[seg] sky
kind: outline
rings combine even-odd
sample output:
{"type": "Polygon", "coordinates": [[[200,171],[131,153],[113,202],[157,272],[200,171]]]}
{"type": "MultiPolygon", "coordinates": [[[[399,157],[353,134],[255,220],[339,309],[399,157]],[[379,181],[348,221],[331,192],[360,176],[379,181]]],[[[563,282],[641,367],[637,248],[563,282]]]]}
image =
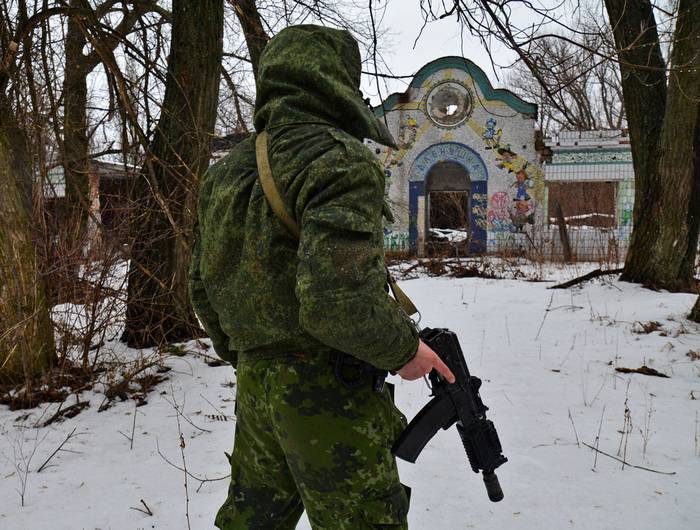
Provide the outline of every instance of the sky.
{"type": "MultiPolygon", "coordinates": [[[[483,69],[496,88],[504,88],[503,70],[496,68],[497,78],[487,52],[478,40],[465,33],[463,43],[461,42],[459,25],[454,17],[429,23],[414,46],[423,24],[419,0],[388,0],[383,18],[377,22],[380,27],[389,31],[385,39],[382,54],[389,68],[394,75],[411,75],[417,72],[423,65],[437,58],[450,55],[463,56],[473,61],[483,69]]],[[[375,79],[370,75],[364,74],[362,82],[362,90],[372,101],[374,105],[379,104],[375,79]]],[[[515,53],[500,46],[494,45],[491,50],[495,60],[503,66],[515,60],[515,53]]],[[[410,81],[389,80],[386,87],[380,84],[382,100],[394,92],[403,92],[410,81]]],[[[379,72],[386,73],[380,65],[379,72]]]]}

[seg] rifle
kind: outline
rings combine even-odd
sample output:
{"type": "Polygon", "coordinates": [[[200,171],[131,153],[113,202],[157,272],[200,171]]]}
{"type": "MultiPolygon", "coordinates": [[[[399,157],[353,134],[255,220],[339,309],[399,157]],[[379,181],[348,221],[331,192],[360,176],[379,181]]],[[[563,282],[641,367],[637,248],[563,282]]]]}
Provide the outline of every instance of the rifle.
{"type": "Polygon", "coordinates": [[[497,476],[493,471],[508,460],[502,454],[502,449],[494,424],[486,418],[485,412],[489,409],[484,404],[479,394],[481,380],[470,374],[458,340],[454,332],[443,328],[425,328],[419,333],[419,337],[434,350],[455,376],[455,383],[449,384],[434,368],[429,375],[433,398],[413,419],[393,446],[393,453],[398,457],[409,462],[414,463],[426,444],[435,434],[441,428],[446,430],[455,423],[466,452],[472,470],[477,473],[481,470],[489,499],[494,502],[502,501],[503,495],[497,476]]]}

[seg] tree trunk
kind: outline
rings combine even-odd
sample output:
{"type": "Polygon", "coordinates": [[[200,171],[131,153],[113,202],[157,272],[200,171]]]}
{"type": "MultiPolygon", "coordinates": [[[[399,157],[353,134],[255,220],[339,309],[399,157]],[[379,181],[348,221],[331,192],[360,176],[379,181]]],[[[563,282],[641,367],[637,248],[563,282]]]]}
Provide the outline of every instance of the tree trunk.
{"type": "Polygon", "coordinates": [[[697,249],[699,196],[698,181],[698,97],[700,93],[700,4],[692,0],[681,0],[679,4],[675,39],[669,75],[669,88],[666,83],[666,66],[661,55],[653,9],[649,1],[605,0],[618,51],[625,105],[630,132],[635,175],[634,225],[622,279],[669,290],[686,290],[694,288],[693,267],[697,249]]]}
{"type": "Polygon", "coordinates": [[[32,223],[23,182],[31,181],[30,177],[16,170],[15,160],[20,153],[15,152],[17,142],[9,140],[23,136],[14,123],[7,102],[0,95],[0,197],[0,215],[2,219],[0,226],[0,384],[19,384],[25,382],[29,389],[32,378],[49,368],[54,358],[55,348],[44,282],[38,270],[38,260],[31,230],[32,223]]]}
{"type": "Polygon", "coordinates": [[[690,314],[688,317],[689,319],[694,321],[700,323],[700,296],[699,296],[696,301],[693,308],[692,309],[690,314]]]}
{"type": "Polygon", "coordinates": [[[666,102],[665,64],[662,57],[653,9],[648,0],[629,2],[625,0],[604,0],[617,47],[622,79],[624,101],[630,134],[635,176],[635,203],[633,215],[633,229],[622,280],[647,283],[651,275],[647,268],[647,259],[653,248],[659,228],[658,215],[661,182],[657,172],[660,138],[666,102]]]}
{"type": "Polygon", "coordinates": [[[244,34],[251,61],[252,69],[255,78],[257,79],[257,75],[259,60],[263,50],[269,39],[264,29],[260,15],[257,9],[256,0],[232,0],[233,6],[244,34]]]}
{"type": "Polygon", "coordinates": [[[658,172],[662,181],[659,217],[660,230],[649,263],[655,284],[671,290],[695,290],[694,273],[700,223],[700,3],[696,0],[680,0],[678,7],[678,12],[669,79],[668,99],[661,140],[661,154],[658,172]]]}
{"type": "Polygon", "coordinates": [[[193,226],[195,217],[195,196],[199,177],[208,166],[217,107],[222,53],[223,18],[223,0],[203,0],[195,2],[172,0],[172,37],[165,94],[160,117],[148,158],[133,194],[132,235],[131,260],[128,277],[128,293],[126,327],[123,338],[131,347],[146,347],[189,339],[202,333],[188,299],[187,290],[187,271],[190,258],[193,226]]]}
{"type": "MultiPolygon", "coordinates": [[[[81,245],[88,211],[89,195],[89,142],[87,128],[87,103],[88,97],[87,76],[92,68],[88,69],[84,67],[86,56],[82,53],[87,41],[76,18],[72,16],[67,21],[65,52],[65,69],[63,89],[64,109],[63,134],[63,163],[66,188],[66,200],[69,207],[68,219],[64,220],[64,230],[62,245],[81,245]]],[[[82,8],[84,0],[71,0],[70,8],[82,8]]],[[[63,248],[62,251],[69,251],[74,249],[63,248]]]]}

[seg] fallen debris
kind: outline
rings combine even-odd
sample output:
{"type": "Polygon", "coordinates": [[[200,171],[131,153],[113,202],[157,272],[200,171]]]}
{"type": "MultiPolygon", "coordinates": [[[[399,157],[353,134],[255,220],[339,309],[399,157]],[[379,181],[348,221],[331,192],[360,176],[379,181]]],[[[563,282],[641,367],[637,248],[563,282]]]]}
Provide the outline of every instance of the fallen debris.
{"type": "Polygon", "coordinates": [[[552,286],[550,289],[566,289],[573,286],[587,281],[593,279],[603,276],[621,274],[624,269],[622,268],[615,269],[609,269],[605,270],[601,269],[596,269],[582,276],[578,277],[566,282],[552,286]]]}
{"type": "Polygon", "coordinates": [[[657,321],[650,321],[645,323],[637,321],[633,325],[631,331],[636,334],[648,334],[662,329],[662,325],[657,321]]]}
{"type": "Polygon", "coordinates": [[[62,403],[59,408],[55,414],[43,423],[41,425],[43,428],[57,421],[61,421],[66,418],[72,418],[79,414],[85,408],[89,407],[89,401],[81,401],[83,402],[78,402],[65,408],[62,408],[62,403]]]}
{"type": "Polygon", "coordinates": [[[671,377],[658,371],[645,365],[644,365],[639,368],[634,369],[622,367],[616,367],[615,370],[621,373],[636,373],[644,375],[660,377],[665,378],[669,378],[671,377]]]}
{"type": "Polygon", "coordinates": [[[636,465],[631,464],[624,460],[596,448],[584,442],[583,443],[585,446],[596,452],[596,454],[601,454],[624,464],[630,467],[655,473],[666,475],[675,475],[676,471],[672,472],[660,471],[642,466],[636,465]]]}

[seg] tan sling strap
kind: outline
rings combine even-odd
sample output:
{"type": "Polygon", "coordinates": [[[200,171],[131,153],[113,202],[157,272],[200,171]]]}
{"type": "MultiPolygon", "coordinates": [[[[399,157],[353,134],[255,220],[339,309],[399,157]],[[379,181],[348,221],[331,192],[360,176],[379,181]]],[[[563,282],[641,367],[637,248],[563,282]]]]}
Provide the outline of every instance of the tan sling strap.
{"type": "MultiPolygon", "coordinates": [[[[273,178],[267,150],[268,135],[267,131],[263,131],[256,137],[256,158],[259,176],[263,191],[273,211],[279,219],[296,239],[300,239],[300,231],[296,222],[288,212],[273,178]]],[[[409,316],[419,312],[410,299],[397,284],[387,267],[385,267],[387,275],[387,282],[396,301],[409,316]]]]}
{"type": "Polygon", "coordinates": [[[300,231],[296,222],[287,211],[283,200],[278,190],[273,178],[268,156],[267,147],[268,135],[267,131],[263,131],[257,136],[256,143],[256,158],[261,185],[265,195],[273,211],[280,220],[293,235],[298,239],[300,238],[300,231]]]}
{"type": "Polygon", "coordinates": [[[387,266],[386,266],[387,280],[389,286],[396,301],[409,316],[419,312],[418,310],[408,296],[398,285],[395,279],[391,274],[387,266]]]}

